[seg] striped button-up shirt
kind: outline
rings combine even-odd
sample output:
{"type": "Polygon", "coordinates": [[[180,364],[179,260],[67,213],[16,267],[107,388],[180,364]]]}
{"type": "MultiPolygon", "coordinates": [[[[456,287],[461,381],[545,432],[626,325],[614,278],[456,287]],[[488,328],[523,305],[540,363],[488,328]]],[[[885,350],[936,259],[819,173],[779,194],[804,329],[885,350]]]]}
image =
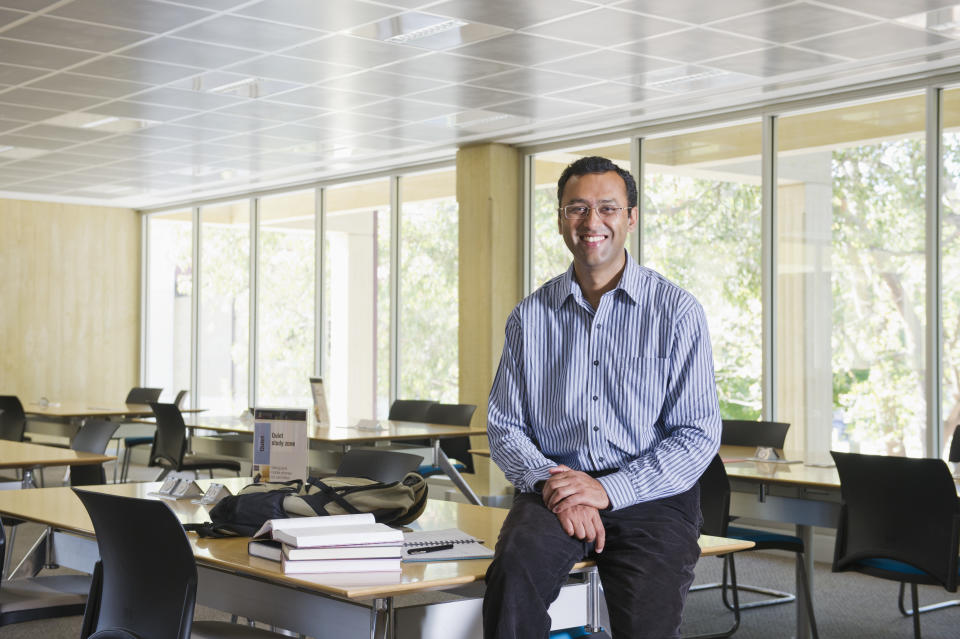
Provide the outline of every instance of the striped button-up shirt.
{"type": "Polygon", "coordinates": [[[693,296],[650,269],[640,266],[627,255],[624,272],[617,287],[603,295],[595,311],[583,296],[571,267],[523,300],[507,319],[504,350],[489,398],[488,429],[492,457],[511,482],[523,491],[535,491],[535,483],[549,478],[549,468],[561,463],[580,471],[610,471],[599,477],[614,509],[678,494],[692,487],[718,450],[721,426],[708,330],[702,307],[693,296]]]}

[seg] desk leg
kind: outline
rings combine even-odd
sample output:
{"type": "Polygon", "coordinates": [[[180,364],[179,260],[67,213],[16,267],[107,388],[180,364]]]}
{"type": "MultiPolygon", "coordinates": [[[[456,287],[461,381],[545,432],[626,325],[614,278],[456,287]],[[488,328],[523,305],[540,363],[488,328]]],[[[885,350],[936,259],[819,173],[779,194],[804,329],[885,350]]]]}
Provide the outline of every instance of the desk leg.
{"type": "MultiPolygon", "coordinates": [[[[801,538],[804,544],[804,559],[809,589],[812,598],[814,591],[814,554],[813,550],[814,536],[813,525],[796,524],[796,535],[801,538]]],[[[810,639],[810,632],[808,618],[806,614],[806,603],[802,583],[798,572],[796,578],[796,617],[797,639],[810,639]]]]}
{"type": "Polygon", "coordinates": [[[370,639],[389,639],[395,636],[393,614],[393,600],[391,596],[386,598],[376,598],[371,609],[370,639]]]}
{"type": "Polygon", "coordinates": [[[21,489],[37,488],[36,482],[34,478],[34,468],[23,468],[21,478],[21,489]]]}
{"type": "Polygon", "coordinates": [[[588,605],[586,629],[590,632],[595,632],[599,630],[600,610],[600,598],[601,594],[599,584],[599,577],[597,569],[593,567],[587,575],[588,583],[588,605]]]}
{"type": "Polygon", "coordinates": [[[478,505],[483,505],[480,499],[453,465],[440,446],[439,440],[433,440],[434,465],[440,467],[447,476],[451,479],[454,484],[466,497],[471,504],[478,505]]]}

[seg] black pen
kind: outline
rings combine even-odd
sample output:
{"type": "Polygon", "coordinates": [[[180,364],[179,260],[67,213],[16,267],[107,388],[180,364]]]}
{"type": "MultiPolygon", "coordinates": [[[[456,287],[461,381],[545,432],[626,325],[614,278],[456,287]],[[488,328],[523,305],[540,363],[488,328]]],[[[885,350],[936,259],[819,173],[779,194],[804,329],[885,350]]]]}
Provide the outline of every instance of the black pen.
{"type": "Polygon", "coordinates": [[[408,551],[409,555],[427,553],[453,549],[453,544],[443,544],[445,545],[428,546],[415,548],[408,551]]]}

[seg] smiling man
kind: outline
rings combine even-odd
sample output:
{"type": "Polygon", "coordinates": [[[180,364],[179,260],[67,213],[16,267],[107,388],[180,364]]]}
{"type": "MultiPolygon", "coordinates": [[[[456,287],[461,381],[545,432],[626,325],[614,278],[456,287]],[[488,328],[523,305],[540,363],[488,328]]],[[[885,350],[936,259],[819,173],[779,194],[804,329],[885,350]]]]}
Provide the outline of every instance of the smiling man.
{"type": "Polygon", "coordinates": [[[486,579],[484,634],[487,639],[537,639],[549,636],[550,620],[547,611],[575,562],[590,556],[597,561],[615,639],[676,638],[686,595],[697,559],[700,518],[698,479],[718,449],[721,425],[707,325],[702,308],[692,296],[653,271],[638,265],[625,251],[625,241],[638,222],[637,188],[631,175],[606,158],[584,157],[566,168],[558,181],[558,228],[574,260],[570,268],[524,299],[507,319],[505,346],[489,399],[488,428],[492,458],[520,491],[502,529],[486,579]]]}

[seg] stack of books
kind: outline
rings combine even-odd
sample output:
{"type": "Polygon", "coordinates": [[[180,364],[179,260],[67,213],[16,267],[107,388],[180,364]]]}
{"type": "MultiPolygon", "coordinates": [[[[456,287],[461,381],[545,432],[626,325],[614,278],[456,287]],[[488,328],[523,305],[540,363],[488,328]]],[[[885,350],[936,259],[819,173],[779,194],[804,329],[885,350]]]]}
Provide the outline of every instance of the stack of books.
{"type": "Polygon", "coordinates": [[[324,516],[269,520],[248,544],[248,554],[281,562],[283,573],[397,572],[401,570],[401,559],[404,537],[401,531],[376,522],[372,514],[324,516]]]}

